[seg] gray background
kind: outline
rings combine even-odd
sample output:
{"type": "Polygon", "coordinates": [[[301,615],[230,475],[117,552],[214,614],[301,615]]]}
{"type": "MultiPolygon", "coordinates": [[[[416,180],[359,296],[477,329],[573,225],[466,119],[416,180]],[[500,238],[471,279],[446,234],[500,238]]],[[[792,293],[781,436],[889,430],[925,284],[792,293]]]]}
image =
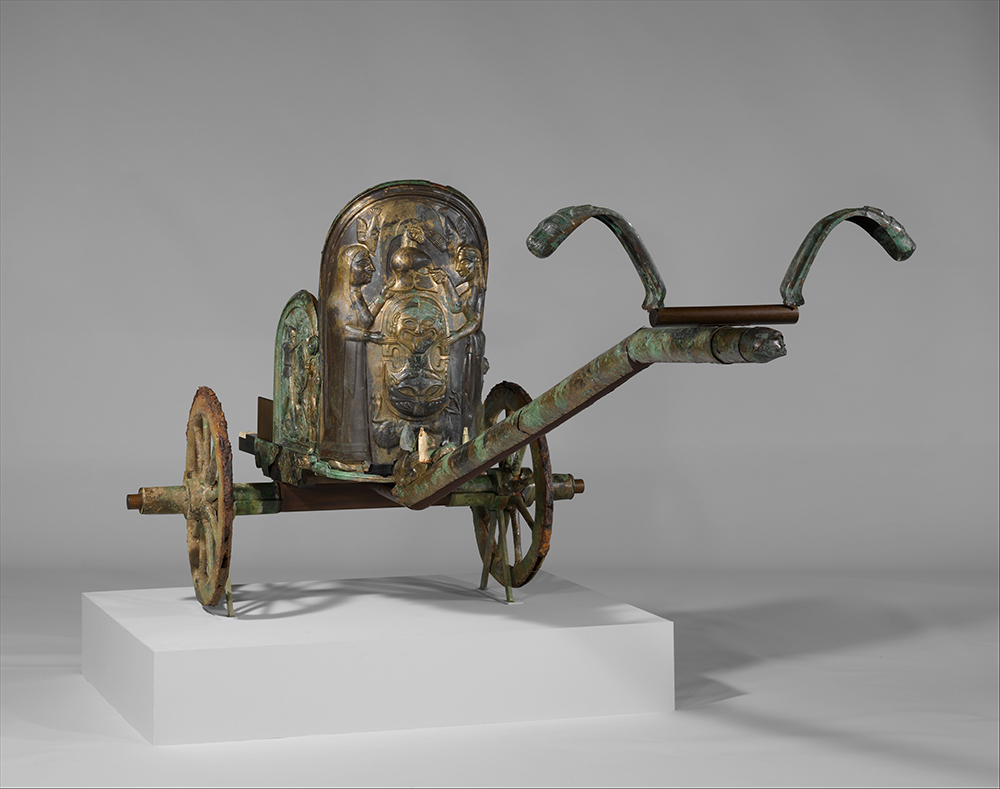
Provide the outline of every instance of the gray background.
{"type": "MultiPolygon", "coordinates": [[[[126,512],[123,495],[143,485],[177,484],[182,473],[187,409],[198,385],[212,386],[223,403],[232,436],[255,427],[256,396],[270,396],[274,329],[285,300],[300,287],[317,291],[319,254],[332,217],[359,191],[387,179],[422,178],[454,185],[478,203],[491,235],[491,273],[486,320],[489,386],[509,378],[536,395],[644,323],[639,284],[613,234],[590,222],[545,262],[529,256],[523,239],[543,216],[566,205],[588,202],[617,209],[635,225],[659,265],[672,305],[776,302],[784,268],[812,223],[833,210],[871,203],[899,218],[919,244],[911,261],[897,264],[854,225],[833,233],[808,280],[801,324],[785,329],[789,357],[758,368],[655,367],[549,436],[555,468],[586,479],[586,496],[557,507],[550,571],[572,566],[993,569],[997,543],[997,5],[992,3],[213,3],[3,3],[2,116],[2,553],[4,566],[129,568],[187,582],[183,523],[126,512]]],[[[478,562],[467,512],[291,514],[236,522],[234,579],[457,570],[478,562]]],[[[236,481],[260,479],[251,456],[236,452],[236,481]]]]}
{"type": "MultiPolygon", "coordinates": [[[[997,785],[998,194],[997,3],[937,3],[26,3],[0,2],[2,370],[2,772],[4,785],[402,784],[815,785],[997,785]],[[586,223],[547,261],[531,258],[523,239],[543,216],[566,205],[591,202],[621,211],[639,230],[667,282],[669,305],[771,302],[799,241],[820,217],[845,207],[875,204],[900,219],[919,244],[912,260],[897,264],[854,225],[834,231],[808,280],[801,324],[785,329],[789,357],[761,367],[655,366],[550,435],[554,467],[587,480],[584,497],[558,505],[547,570],[675,621],[678,714],[151,749],[80,675],[80,591],[189,586],[182,519],[142,517],[124,508],[125,493],[182,479],[186,414],[196,387],[209,384],[222,399],[232,434],[254,429],[256,396],[270,396],[274,329],[285,300],[301,287],[316,291],[324,235],[341,206],[369,185],[405,177],[455,185],[477,203],[490,229],[491,268],[486,319],[489,386],[507,378],[538,394],[644,323],[640,286],[617,240],[599,223],[586,223]]],[[[467,511],[425,512],[309,513],[238,519],[234,544],[234,582],[474,572],[478,560],[467,511]]],[[[544,658],[499,651],[492,676],[525,695],[544,678],[544,658]]],[[[261,479],[249,456],[236,453],[236,480],[261,479]]]]}

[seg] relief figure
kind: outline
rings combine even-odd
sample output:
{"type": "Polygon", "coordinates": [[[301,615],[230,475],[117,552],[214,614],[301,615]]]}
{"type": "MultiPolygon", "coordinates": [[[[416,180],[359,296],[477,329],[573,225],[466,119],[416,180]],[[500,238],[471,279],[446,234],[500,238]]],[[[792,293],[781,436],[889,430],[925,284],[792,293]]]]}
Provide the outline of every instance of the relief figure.
{"type": "Polygon", "coordinates": [[[295,294],[286,304],[278,323],[275,342],[275,359],[273,389],[273,436],[276,441],[305,450],[311,449],[316,440],[316,419],[319,385],[319,346],[316,298],[303,289],[295,294]]]}
{"type": "Polygon", "coordinates": [[[282,417],[279,422],[280,435],[290,443],[309,444],[315,412],[314,394],[318,347],[318,338],[306,315],[299,309],[289,315],[283,327],[283,336],[281,344],[281,374],[286,382],[280,406],[282,417]]]}
{"type": "Polygon", "coordinates": [[[329,365],[332,375],[329,407],[333,418],[332,451],[334,458],[346,470],[366,470],[370,461],[368,442],[368,387],[366,342],[380,340],[380,335],[369,331],[385,299],[376,299],[370,307],[363,290],[372,280],[374,269],[369,248],[360,244],[351,244],[340,249],[337,255],[334,289],[327,306],[331,340],[329,365]]]}
{"type": "Polygon", "coordinates": [[[455,257],[455,269],[462,281],[456,289],[466,323],[454,338],[468,337],[465,353],[462,385],[464,409],[462,416],[463,425],[472,427],[474,405],[481,400],[482,385],[487,366],[485,358],[485,335],[482,329],[482,319],[484,307],[486,286],[486,274],[481,252],[476,246],[462,245],[455,257]]]}

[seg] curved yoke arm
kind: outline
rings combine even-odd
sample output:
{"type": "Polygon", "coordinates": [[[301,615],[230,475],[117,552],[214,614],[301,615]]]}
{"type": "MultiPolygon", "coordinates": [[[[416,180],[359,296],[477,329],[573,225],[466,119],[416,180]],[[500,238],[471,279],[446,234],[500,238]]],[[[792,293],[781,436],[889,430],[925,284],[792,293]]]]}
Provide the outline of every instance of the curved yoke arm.
{"type": "Polygon", "coordinates": [[[525,241],[530,252],[540,258],[548,257],[573,231],[589,218],[596,218],[612,230],[627,252],[645,288],[644,310],[654,310],[663,306],[665,295],[665,285],[646,247],[633,227],[623,216],[609,209],[588,205],[566,207],[554,213],[539,223],[525,241]]]}
{"type": "Polygon", "coordinates": [[[856,209],[845,209],[831,214],[819,221],[812,229],[801,244],[790,265],[781,284],[781,294],[784,305],[796,307],[803,305],[802,286],[819,248],[833,229],[845,220],[860,226],[885,249],[890,256],[899,261],[907,260],[915,252],[916,244],[899,222],[878,208],[867,206],[856,209]]]}

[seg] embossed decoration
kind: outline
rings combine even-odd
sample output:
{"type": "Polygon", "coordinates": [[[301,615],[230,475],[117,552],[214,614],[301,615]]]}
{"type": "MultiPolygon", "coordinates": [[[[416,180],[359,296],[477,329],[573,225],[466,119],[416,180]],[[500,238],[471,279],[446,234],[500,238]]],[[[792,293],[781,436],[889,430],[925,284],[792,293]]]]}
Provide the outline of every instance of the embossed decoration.
{"type": "Polygon", "coordinates": [[[317,410],[320,386],[319,377],[319,342],[316,297],[302,289],[290,299],[282,312],[276,333],[273,395],[274,409],[273,422],[275,442],[306,451],[313,449],[316,440],[317,410]]]}
{"type": "Polygon", "coordinates": [[[423,429],[429,448],[459,445],[465,429],[474,430],[475,415],[482,398],[485,342],[482,326],[488,266],[485,226],[472,204],[457,191],[423,182],[403,182],[377,187],[355,198],[333,223],[324,250],[320,277],[321,349],[328,391],[323,394],[319,456],[363,469],[385,469],[416,448],[417,437],[423,429]]]}

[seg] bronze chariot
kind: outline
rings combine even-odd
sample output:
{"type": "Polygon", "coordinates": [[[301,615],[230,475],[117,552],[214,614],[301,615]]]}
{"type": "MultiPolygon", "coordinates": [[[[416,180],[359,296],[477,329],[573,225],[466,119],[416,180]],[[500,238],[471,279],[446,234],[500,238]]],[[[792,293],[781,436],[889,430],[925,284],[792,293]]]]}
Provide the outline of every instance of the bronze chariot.
{"type": "Polygon", "coordinates": [[[258,398],[257,431],[239,434],[239,449],[252,454],[269,482],[233,483],[231,444],[222,407],[211,388],[198,388],[189,414],[184,483],[170,487],[145,487],[127,497],[127,506],[144,514],[182,514],[186,518],[189,563],[198,602],[213,607],[225,596],[233,614],[229,576],[234,516],[294,511],[443,505],[471,507],[485,590],[490,575],[505,587],[506,599],[536,574],[550,546],[554,502],[583,493],[583,480],[551,469],[546,433],[653,363],[767,363],[787,353],[781,332],[754,323],[795,324],[804,280],[823,239],[844,220],[860,225],[896,260],[906,260],[916,247],[899,222],[875,207],[842,210],[823,218],[807,235],[783,278],[780,304],[713,307],[664,307],[665,286],[647,250],[632,226],[617,212],[588,205],[567,207],[544,219],[526,239],[535,256],[548,257],[581,223],[592,217],[607,225],[622,243],[644,287],[650,328],[641,328],[534,400],[517,384],[503,381],[483,397],[483,379],[487,368],[483,319],[489,267],[487,232],[477,208],[455,188],[416,180],[384,183],[359,194],[335,218],[323,247],[318,298],[304,289],[293,295],[282,311],[275,337],[273,399],[258,398]]]}

